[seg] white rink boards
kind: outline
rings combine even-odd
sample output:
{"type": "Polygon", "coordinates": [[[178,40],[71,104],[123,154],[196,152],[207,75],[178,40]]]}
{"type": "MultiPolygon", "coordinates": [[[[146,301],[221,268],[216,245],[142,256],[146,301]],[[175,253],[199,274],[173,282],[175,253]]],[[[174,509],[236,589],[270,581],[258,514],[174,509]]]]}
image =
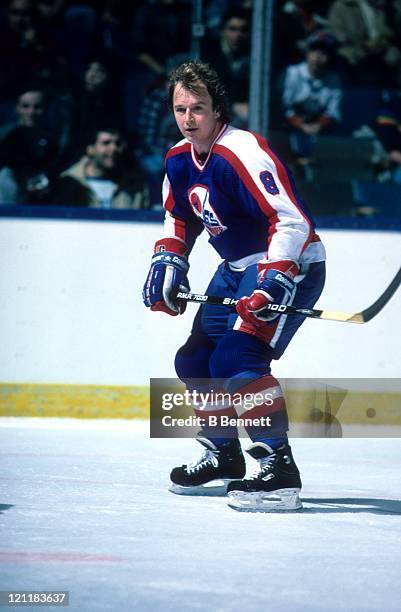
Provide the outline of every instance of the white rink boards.
{"type": "MultiPolygon", "coordinates": [[[[2,267],[0,278],[0,335],[2,342],[0,353],[0,382],[123,385],[147,384],[149,377],[173,377],[173,355],[189,332],[197,306],[189,305],[184,316],[173,319],[161,313],[151,313],[142,306],[141,293],[154,242],[161,235],[161,224],[57,220],[0,219],[0,236],[2,267]]],[[[401,370],[401,291],[399,291],[375,319],[364,325],[308,320],[298,333],[284,357],[275,364],[274,374],[284,377],[336,377],[385,378],[398,377],[401,370]]],[[[328,256],[326,288],[317,306],[332,310],[358,311],[370,305],[386,287],[398,269],[401,258],[401,234],[392,232],[322,230],[320,234],[326,246],[328,256]]],[[[190,282],[193,290],[203,292],[219,260],[202,236],[191,257],[190,282]]]]}

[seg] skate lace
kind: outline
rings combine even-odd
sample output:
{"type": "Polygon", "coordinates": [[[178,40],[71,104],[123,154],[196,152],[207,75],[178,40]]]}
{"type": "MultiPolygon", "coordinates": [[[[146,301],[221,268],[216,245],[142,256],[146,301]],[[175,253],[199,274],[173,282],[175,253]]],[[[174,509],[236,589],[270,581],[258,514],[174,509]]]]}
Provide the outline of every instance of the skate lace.
{"type": "Polygon", "coordinates": [[[187,466],[186,471],[189,474],[198,472],[202,469],[210,465],[214,467],[218,467],[218,460],[214,452],[213,452],[207,448],[203,453],[201,457],[195,462],[187,466]]]}
{"type": "Polygon", "coordinates": [[[258,459],[258,465],[250,476],[250,480],[260,479],[267,475],[272,467],[276,459],[276,455],[274,454],[264,458],[258,459]]]}

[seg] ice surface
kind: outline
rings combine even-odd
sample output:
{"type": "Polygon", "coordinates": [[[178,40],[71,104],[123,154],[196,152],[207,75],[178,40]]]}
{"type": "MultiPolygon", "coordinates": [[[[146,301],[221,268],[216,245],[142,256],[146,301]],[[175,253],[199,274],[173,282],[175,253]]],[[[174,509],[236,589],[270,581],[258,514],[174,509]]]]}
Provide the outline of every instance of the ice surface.
{"type": "Polygon", "coordinates": [[[302,514],[242,514],[227,508],[225,498],[185,497],[168,493],[170,467],[196,458],[202,448],[192,440],[150,440],[146,422],[120,421],[79,421],[56,419],[0,419],[1,472],[0,477],[0,589],[5,590],[70,590],[70,608],[45,608],[77,611],[238,611],[313,612],[392,611],[401,610],[401,441],[397,439],[294,439],[292,445],[304,481],[302,514]]]}

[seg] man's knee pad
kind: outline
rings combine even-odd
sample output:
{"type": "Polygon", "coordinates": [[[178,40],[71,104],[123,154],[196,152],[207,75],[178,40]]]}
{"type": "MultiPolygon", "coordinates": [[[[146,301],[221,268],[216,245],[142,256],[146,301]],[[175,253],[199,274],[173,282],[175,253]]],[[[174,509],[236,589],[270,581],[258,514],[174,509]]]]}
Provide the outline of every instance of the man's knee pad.
{"type": "Polygon", "coordinates": [[[270,364],[272,351],[269,345],[255,337],[243,332],[233,330],[226,333],[220,341],[211,356],[209,364],[210,374],[213,378],[230,378],[243,372],[251,372],[259,375],[265,375],[270,373],[270,364]]]}
{"type": "Polygon", "coordinates": [[[178,377],[184,382],[188,379],[195,378],[209,378],[210,374],[209,363],[210,357],[214,350],[216,345],[206,336],[199,334],[191,334],[186,342],[177,352],[175,359],[175,369],[178,377]]]}

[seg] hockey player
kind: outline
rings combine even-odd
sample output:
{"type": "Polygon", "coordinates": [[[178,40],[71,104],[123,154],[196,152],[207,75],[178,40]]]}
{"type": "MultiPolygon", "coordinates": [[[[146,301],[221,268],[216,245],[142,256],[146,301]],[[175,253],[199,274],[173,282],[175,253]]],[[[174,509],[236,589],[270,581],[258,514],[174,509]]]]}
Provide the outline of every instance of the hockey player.
{"type": "Polygon", "coordinates": [[[211,294],[239,299],[236,309],[206,304],[199,306],[188,341],[177,352],[175,365],[178,376],[190,390],[210,380],[209,390],[215,389],[216,380],[232,396],[263,398],[243,411],[238,406],[214,403],[196,412],[206,418],[199,440],[205,451],[196,463],[174,468],[171,473],[172,491],[181,494],[206,494],[227,493],[229,506],[241,510],[296,510],[302,507],[299,497],[301,479],[287,439],[288,421],[283,395],[279,382],[271,375],[270,362],[280,357],[305,318],[263,313],[270,302],[312,308],[322,292],[325,276],[325,252],[308,209],[298,197],[291,176],[262,136],[230,126],[225,92],[215,71],[208,65],[196,60],[181,64],[169,77],[169,105],[184,138],[167,152],[163,193],[165,216],[165,236],[156,242],[150,270],[143,291],[144,304],[154,310],[175,316],[183,312],[186,305],[175,297],[180,288],[188,288],[188,258],[197,236],[204,229],[210,234],[209,241],[223,259],[206,290],[211,294]],[[255,474],[245,479],[245,462],[235,425],[217,428],[208,426],[212,416],[216,418],[245,416],[255,423],[246,429],[253,443],[247,451],[258,463],[255,474]]]}

